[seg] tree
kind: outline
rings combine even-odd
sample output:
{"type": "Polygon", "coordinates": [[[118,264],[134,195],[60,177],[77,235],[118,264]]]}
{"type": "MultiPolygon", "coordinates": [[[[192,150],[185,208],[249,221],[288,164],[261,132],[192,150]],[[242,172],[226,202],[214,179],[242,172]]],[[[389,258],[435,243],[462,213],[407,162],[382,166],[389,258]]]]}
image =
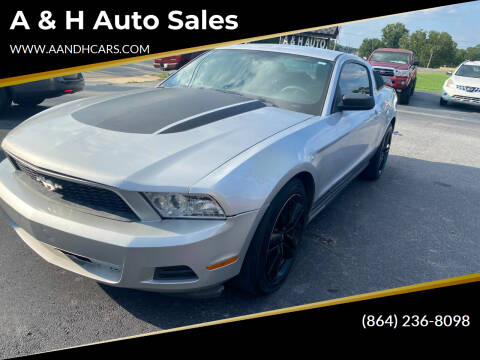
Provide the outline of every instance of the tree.
{"type": "Polygon", "coordinates": [[[385,47],[394,48],[399,48],[399,41],[404,35],[408,35],[409,32],[405,25],[401,23],[397,23],[393,24],[389,24],[385,26],[382,30],[382,41],[385,47]]]}
{"type": "Polygon", "coordinates": [[[335,46],[335,50],[338,51],[352,54],[356,54],[358,53],[358,49],[353,47],[347,46],[342,45],[338,43],[336,45],[333,40],[331,41],[330,41],[328,45],[328,49],[333,50],[335,46]]]}
{"type": "Polygon", "coordinates": [[[364,39],[358,51],[358,55],[361,57],[367,57],[376,49],[384,47],[384,45],[382,41],[378,39],[374,38],[366,38],[368,39],[364,39]]]}
{"type": "Polygon", "coordinates": [[[409,36],[407,35],[402,36],[398,43],[401,48],[412,50],[414,54],[416,60],[420,61],[420,66],[426,66],[429,58],[428,36],[427,32],[420,28],[409,36]]]}
{"type": "Polygon", "coordinates": [[[412,50],[416,59],[420,62],[420,66],[427,67],[438,67],[444,65],[455,66],[458,62],[459,58],[465,54],[457,50],[457,45],[449,34],[445,32],[430,31],[429,33],[422,29],[416,31],[409,36],[403,36],[399,41],[400,47],[407,49],[412,50]]]}
{"type": "Polygon", "coordinates": [[[465,54],[465,60],[477,61],[480,60],[480,44],[479,44],[474,47],[470,47],[466,49],[465,54]]]}
{"type": "Polygon", "coordinates": [[[445,32],[429,31],[428,42],[427,42],[430,53],[430,60],[428,64],[427,62],[427,67],[439,67],[443,65],[447,65],[450,66],[455,65],[456,60],[457,48],[457,43],[453,41],[451,35],[445,32]]]}
{"type": "Polygon", "coordinates": [[[461,63],[467,59],[467,50],[465,49],[456,49],[455,60],[455,66],[459,65],[461,63]]]}

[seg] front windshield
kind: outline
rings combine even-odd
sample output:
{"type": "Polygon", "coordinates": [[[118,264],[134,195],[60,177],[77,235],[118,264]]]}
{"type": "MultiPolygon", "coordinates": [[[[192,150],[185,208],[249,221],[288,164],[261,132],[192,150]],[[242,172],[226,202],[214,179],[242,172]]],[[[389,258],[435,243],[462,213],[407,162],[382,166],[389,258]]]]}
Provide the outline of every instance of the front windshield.
{"type": "Polygon", "coordinates": [[[225,49],[212,51],[196,59],[163,82],[160,86],[169,87],[184,87],[201,88],[234,93],[253,99],[258,99],[274,106],[316,115],[321,111],[332,68],[332,63],[322,59],[289,54],[263,51],[225,49]]]}
{"type": "Polygon", "coordinates": [[[402,64],[409,64],[409,54],[407,53],[398,52],[376,51],[372,56],[369,61],[386,62],[402,64]]]}
{"type": "Polygon", "coordinates": [[[474,78],[480,78],[480,66],[474,65],[462,65],[457,71],[455,74],[457,76],[469,77],[474,78]]]}

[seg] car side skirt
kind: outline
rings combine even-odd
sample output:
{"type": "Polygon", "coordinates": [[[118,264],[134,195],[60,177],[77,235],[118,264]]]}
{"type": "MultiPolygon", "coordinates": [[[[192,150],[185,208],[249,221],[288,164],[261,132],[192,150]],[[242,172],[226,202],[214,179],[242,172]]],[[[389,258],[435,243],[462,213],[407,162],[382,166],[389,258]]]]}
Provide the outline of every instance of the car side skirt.
{"type": "Polygon", "coordinates": [[[342,192],[342,190],[350,184],[368,165],[371,158],[375,152],[362,161],[336,183],[318,199],[313,203],[310,213],[308,221],[309,222],[317,215],[333,200],[342,192]]]}

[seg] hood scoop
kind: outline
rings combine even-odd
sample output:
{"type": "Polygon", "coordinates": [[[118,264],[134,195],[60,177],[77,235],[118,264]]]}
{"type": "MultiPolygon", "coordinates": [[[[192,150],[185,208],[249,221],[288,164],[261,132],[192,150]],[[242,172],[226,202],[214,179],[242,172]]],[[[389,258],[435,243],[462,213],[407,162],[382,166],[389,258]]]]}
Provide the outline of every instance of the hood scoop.
{"type": "MultiPolygon", "coordinates": [[[[208,123],[241,111],[249,111],[260,107],[251,105],[234,109],[236,105],[253,102],[251,99],[239,95],[204,89],[182,88],[158,88],[130,95],[127,100],[122,96],[88,106],[72,113],[73,118],[82,123],[104,129],[118,132],[144,134],[153,134],[182,120],[193,119],[174,130],[169,130],[169,132],[181,131],[208,123]]],[[[255,102],[264,105],[260,101],[255,102]]]]}

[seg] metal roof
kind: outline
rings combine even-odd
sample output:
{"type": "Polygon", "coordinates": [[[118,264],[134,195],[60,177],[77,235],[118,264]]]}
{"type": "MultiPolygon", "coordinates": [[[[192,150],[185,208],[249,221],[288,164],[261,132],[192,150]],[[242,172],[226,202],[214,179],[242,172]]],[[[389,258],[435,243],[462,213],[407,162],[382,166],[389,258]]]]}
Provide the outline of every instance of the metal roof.
{"type": "Polygon", "coordinates": [[[335,26],[331,27],[323,28],[321,29],[308,31],[307,33],[314,33],[332,36],[336,37],[338,35],[339,31],[339,27],[338,26],[335,26]]]}

